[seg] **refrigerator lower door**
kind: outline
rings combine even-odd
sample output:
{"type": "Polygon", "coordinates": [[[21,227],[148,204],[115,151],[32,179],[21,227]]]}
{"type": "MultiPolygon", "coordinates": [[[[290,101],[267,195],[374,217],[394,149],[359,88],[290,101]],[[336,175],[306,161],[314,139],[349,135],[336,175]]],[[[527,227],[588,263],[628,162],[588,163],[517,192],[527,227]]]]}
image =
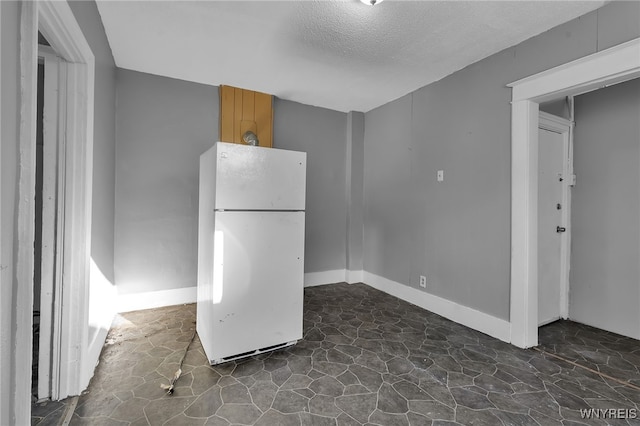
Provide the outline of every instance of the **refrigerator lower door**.
{"type": "Polygon", "coordinates": [[[281,212],[271,211],[253,212],[215,212],[214,253],[212,307],[212,353],[206,354],[213,365],[252,352],[302,339],[303,282],[304,254],[304,212],[281,212]]]}

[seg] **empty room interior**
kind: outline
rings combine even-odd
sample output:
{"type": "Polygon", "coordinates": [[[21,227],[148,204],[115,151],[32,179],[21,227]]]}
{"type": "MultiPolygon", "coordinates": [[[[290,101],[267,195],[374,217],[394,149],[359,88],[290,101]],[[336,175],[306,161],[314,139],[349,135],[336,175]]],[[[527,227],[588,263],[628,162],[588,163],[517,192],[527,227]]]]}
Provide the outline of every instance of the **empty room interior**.
{"type": "Polygon", "coordinates": [[[0,263],[0,425],[177,425],[639,425],[640,417],[640,1],[410,1],[406,0],[196,1],[0,1],[1,258],[0,263]]]}

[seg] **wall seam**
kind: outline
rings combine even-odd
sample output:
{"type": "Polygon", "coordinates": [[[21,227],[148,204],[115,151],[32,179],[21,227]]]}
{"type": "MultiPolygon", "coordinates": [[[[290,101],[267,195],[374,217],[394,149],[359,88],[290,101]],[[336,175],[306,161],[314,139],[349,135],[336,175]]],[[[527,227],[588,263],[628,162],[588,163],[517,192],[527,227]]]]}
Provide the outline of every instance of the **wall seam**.
{"type": "MultiPolygon", "coordinates": [[[[409,145],[410,156],[409,163],[409,188],[412,185],[414,177],[414,171],[412,166],[413,162],[411,159],[412,155],[412,151],[416,142],[416,135],[414,123],[414,111],[415,95],[415,91],[411,93],[410,124],[410,137],[411,139],[409,145]]],[[[412,280],[415,263],[415,259],[413,254],[416,250],[411,250],[411,254],[409,257],[409,269],[408,273],[409,281],[407,285],[412,288],[412,280]]],[[[414,236],[413,235],[409,242],[410,246],[415,244],[414,236]]]]}
{"type": "Polygon", "coordinates": [[[346,211],[345,254],[345,265],[347,272],[350,268],[351,262],[351,251],[352,205],[352,181],[353,141],[353,112],[348,112],[346,116],[345,153],[345,191],[346,211]]]}

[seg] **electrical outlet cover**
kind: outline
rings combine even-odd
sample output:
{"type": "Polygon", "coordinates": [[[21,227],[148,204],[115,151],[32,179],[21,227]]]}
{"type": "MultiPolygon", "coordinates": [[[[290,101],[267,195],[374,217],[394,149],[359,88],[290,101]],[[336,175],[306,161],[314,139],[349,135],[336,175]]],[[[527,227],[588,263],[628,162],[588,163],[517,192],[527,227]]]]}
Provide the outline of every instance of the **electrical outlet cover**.
{"type": "Polygon", "coordinates": [[[420,283],[419,283],[421,287],[425,288],[426,286],[426,277],[424,276],[420,276],[420,283]]]}

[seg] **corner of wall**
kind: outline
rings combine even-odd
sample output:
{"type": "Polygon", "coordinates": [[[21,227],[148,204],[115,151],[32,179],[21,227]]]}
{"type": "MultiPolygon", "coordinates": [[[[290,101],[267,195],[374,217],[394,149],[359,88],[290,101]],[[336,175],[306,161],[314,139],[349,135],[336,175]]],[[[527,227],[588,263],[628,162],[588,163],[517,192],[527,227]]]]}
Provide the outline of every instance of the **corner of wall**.
{"type": "Polygon", "coordinates": [[[346,276],[346,271],[343,269],[338,269],[332,270],[318,272],[304,273],[304,287],[309,287],[328,284],[333,283],[345,282],[346,276]]]}
{"type": "Polygon", "coordinates": [[[352,270],[361,271],[363,267],[363,255],[364,223],[363,219],[364,199],[363,187],[364,177],[364,113],[351,111],[347,115],[346,142],[345,144],[346,152],[345,158],[346,164],[345,194],[347,206],[346,229],[346,256],[345,263],[347,271],[352,270]]]}
{"type": "Polygon", "coordinates": [[[117,297],[116,311],[119,313],[176,305],[196,303],[197,299],[197,286],[188,287],[166,290],[144,292],[140,293],[120,294],[117,297]]]}

